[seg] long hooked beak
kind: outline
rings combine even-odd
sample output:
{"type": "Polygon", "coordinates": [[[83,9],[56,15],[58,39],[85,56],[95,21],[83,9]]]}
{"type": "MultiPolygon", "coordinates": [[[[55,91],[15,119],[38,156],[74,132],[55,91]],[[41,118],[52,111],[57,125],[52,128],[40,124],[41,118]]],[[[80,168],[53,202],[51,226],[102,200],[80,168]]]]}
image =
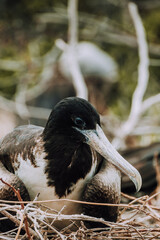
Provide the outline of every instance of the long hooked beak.
{"type": "Polygon", "coordinates": [[[141,176],[137,170],[120,155],[112,145],[107,138],[104,133],[100,126],[97,123],[96,128],[96,130],[82,130],[75,128],[79,131],[86,137],[86,143],[92,147],[93,148],[108,161],[112,163],[114,165],[121,171],[131,179],[135,185],[137,191],[139,191],[141,187],[142,183],[142,181],[141,176]]]}

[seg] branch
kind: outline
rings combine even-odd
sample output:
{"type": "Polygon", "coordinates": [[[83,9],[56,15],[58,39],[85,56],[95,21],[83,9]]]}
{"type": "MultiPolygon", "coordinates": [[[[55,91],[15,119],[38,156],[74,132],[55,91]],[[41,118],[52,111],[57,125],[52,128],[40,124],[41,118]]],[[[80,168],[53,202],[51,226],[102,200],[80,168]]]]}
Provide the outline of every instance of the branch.
{"type": "Polygon", "coordinates": [[[138,81],[137,86],[134,93],[133,93],[131,109],[128,119],[123,126],[123,134],[126,135],[132,131],[132,130],[136,125],[141,115],[141,108],[144,95],[148,84],[149,74],[148,67],[149,69],[149,63],[148,48],[145,33],[145,29],[144,29],[142,21],[138,13],[138,11],[137,6],[133,3],[129,3],[129,9],[135,28],[137,36],[139,55],[139,57],[140,61],[138,67],[138,81]]]}
{"type": "Polygon", "coordinates": [[[85,99],[88,99],[88,90],[81,72],[79,64],[77,58],[76,48],[77,44],[78,34],[78,15],[77,10],[78,0],[68,0],[68,10],[69,26],[68,30],[69,44],[67,48],[68,60],[70,71],[73,83],[74,86],[76,91],[76,95],[85,99]]]}
{"type": "Polygon", "coordinates": [[[26,65],[25,61],[7,60],[9,59],[5,60],[7,59],[3,60],[5,59],[0,59],[0,69],[6,70],[9,71],[15,71],[22,72],[26,70],[26,65]]]}
{"type": "Polygon", "coordinates": [[[160,93],[158,94],[153,96],[149,98],[144,101],[143,102],[141,108],[142,106],[142,110],[141,110],[143,113],[149,108],[153,105],[159,103],[160,103],[160,93]]]}
{"type": "MultiPolygon", "coordinates": [[[[17,225],[18,227],[20,225],[20,221],[15,217],[17,216],[14,216],[5,210],[2,210],[0,211],[1,213],[2,214],[17,225]]],[[[33,229],[29,227],[29,230],[32,236],[33,235],[35,237],[37,237],[37,235],[33,229]]],[[[23,223],[22,229],[26,230],[25,229],[25,226],[23,223]]]]}
{"type": "MultiPolygon", "coordinates": [[[[21,206],[21,209],[24,210],[24,204],[22,199],[20,193],[19,189],[17,190],[11,185],[6,182],[1,178],[0,177],[0,181],[6,185],[14,191],[12,192],[14,192],[18,199],[21,203],[20,202],[21,206]]],[[[23,217],[25,225],[25,230],[27,234],[29,240],[31,239],[31,235],[30,235],[28,223],[27,216],[28,215],[24,214],[24,217],[23,217]]],[[[19,234],[23,224],[23,223],[21,218],[20,226],[18,231],[17,236],[17,238],[19,234]]]]}
{"type": "Polygon", "coordinates": [[[120,142],[123,139],[133,131],[139,120],[142,113],[141,109],[142,107],[143,98],[148,84],[149,76],[149,64],[148,47],[145,34],[145,30],[143,26],[143,24],[138,12],[137,6],[133,3],[129,3],[129,11],[131,15],[135,28],[137,36],[138,48],[139,57],[138,74],[138,82],[135,90],[132,97],[132,100],[130,113],[128,119],[121,127],[117,134],[118,139],[114,139],[113,143],[117,148],[119,144],[120,146],[120,142]]]}
{"type": "MultiPolygon", "coordinates": [[[[113,45],[122,45],[137,49],[137,42],[135,36],[133,36],[126,31],[121,27],[121,30],[119,27],[120,25],[110,19],[106,17],[103,20],[103,24],[101,19],[97,18],[97,16],[93,14],[89,13],[89,14],[81,12],[80,16],[79,17],[79,21],[84,25],[86,30],[81,33],[81,35],[84,39],[88,39],[88,41],[92,41],[95,38],[99,41],[110,43],[113,45]]],[[[67,18],[65,9],[61,8],[56,8],[55,6],[54,10],[54,14],[53,12],[46,13],[36,14],[36,19],[39,25],[40,24],[45,24],[49,23],[56,24],[66,24],[67,18]]],[[[160,45],[152,43],[150,43],[149,46],[149,52],[152,54],[159,56],[160,54],[160,45]]]]}
{"type": "Polygon", "coordinates": [[[132,136],[136,136],[149,135],[156,134],[154,135],[159,135],[160,133],[160,127],[158,126],[146,125],[148,126],[144,126],[136,127],[132,132],[132,136]]]}
{"type": "Polygon", "coordinates": [[[15,96],[15,105],[18,115],[23,119],[27,119],[29,117],[29,113],[26,103],[26,94],[28,85],[26,80],[25,82],[25,78],[22,78],[22,80],[20,80],[17,86],[15,96]]]}
{"type": "Polygon", "coordinates": [[[54,73],[54,65],[57,60],[59,56],[62,52],[60,48],[58,48],[55,44],[50,51],[43,56],[45,57],[41,58],[41,59],[43,63],[42,70],[40,74],[38,84],[33,87],[32,88],[27,90],[26,95],[26,100],[29,101],[37,97],[47,90],[48,88],[48,84],[53,77],[54,73]]]}
{"type": "MultiPolygon", "coordinates": [[[[27,115],[28,119],[30,117],[39,119],[43,119],[47,120],[49,115],[51,111],[51,109],[46,109],[44,108],[31,106],[27,105],[28,113],[28,117],[27,115]]],[[[24,104],[19,103],[14,102],[16,101],[9,100],[1,96],[0,97],[0,108],[13,113],[17,114],[19,117],[19,112],[17,110],[17,103],[19,106],[19,107],[23,108],[24,104]]]]}

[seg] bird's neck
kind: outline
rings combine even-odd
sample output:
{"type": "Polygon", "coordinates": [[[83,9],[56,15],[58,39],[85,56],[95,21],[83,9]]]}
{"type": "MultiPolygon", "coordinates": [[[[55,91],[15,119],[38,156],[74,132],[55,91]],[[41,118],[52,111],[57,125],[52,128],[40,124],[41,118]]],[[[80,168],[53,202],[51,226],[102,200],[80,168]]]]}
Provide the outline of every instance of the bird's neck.
{"type": "Polygon", "coordinates": [[[59,197],[63,197],[69,194],[74,188],[74,184],[76,184],[79,179],[84,179],[86,175],[90,172],[92,165],[92,154],[90,148],[87,144],[75,142],[73,139],[58,135],[60,136],[55,136],[45,142],[44,146],[45,148],[47,165],[45,171],[47,175],[48,181],[48,186],[54,186],[56,193],[59,197]]]}
{"type": "Polygon", "coordinates": [[[107,189],[112,189],[113,193],[118,193],[118,195],[120,195],[121,187],[121,174],[119,170],[112,164],[106,161],[105,162],[104,160],[103,165],[100,170],[99,173],[100,176],[104,176],[100,178],[104,179],[103,180],[103,182],[106,187],[106,189],[109,188],[107,189]]]}
{"type": "MultiPolygon", "coordinates": [[[[119,170],[116,169],[116,167],[109,163],[105,160],[102,164],[100,169],[96,175],[89,181],[84,190],[84,192],[82,196],[82,200],[85,201],[90,201],[100,203],[111,203],[116,204],[120,202],[121,180],[121,176],[119,170]]],[[[84,205],[82,206],[83,210],[83,213],[90,216],[95,216],[99,218],[103,218],[108,221],[115,221],[117,220],[118,212],[118,207],[116,206],[100,206],[84,205]]],[[[91,228],[92,227],[96,227],[94,223],[90,223],[91,228]]],[[[102,225],[97,224],[100,228],[102,225]]]]}

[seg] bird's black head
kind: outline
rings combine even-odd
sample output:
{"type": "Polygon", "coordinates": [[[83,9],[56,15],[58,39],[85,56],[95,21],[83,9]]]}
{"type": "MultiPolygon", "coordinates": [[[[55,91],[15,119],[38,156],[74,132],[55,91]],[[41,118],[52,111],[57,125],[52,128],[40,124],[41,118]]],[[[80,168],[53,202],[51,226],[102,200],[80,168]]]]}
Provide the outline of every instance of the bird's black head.
{"type": "Polygon", "coordinates": [[[76,130],[83,130],[96,129],[96,124],[100,124],[100,119],[99,115],[95,109],[90,103],[83,99],[76,97],[69,97],[67,98],[66,98],[61,101],[56,105],[51,113],[45,128],[44,133],[47,133],[47,136],[52,134],[57,135],[61,135],[66,136],[78,141],[78,140],[82,140],[86,137],[78,131],[76,130]]]}

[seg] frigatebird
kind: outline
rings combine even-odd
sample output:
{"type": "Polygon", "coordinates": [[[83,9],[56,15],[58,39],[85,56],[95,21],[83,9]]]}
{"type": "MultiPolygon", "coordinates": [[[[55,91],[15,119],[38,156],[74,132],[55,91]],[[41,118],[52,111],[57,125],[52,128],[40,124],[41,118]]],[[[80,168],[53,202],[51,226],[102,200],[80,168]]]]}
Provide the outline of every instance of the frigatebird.
{"type": "MultiPolygon", "coordinates": [[[[31,200],[33,200],[39,192],[39,200],[50,200],[63,198],[79,200],[86,200],[100,202],[109,202],[114,203],[119,202],[120,197],[121,181],[120,172],[122,172],[130,177],[138,191],[141,186],[141,177],[138,171],[119,154],[110,143],[104,133],[100,125],[100,119],[99,115],[93,106],[86,100],[76,97],[70,97],[64,99],[57,104],[52,111],[46,124],[45,128],[32,125],[21,126],[16,128],[10,133],[3,138],[0,144],[0,159],[6,170],[12,173],[22,181],[28,192],[31,200]]],[[[67,202],[63,214],[85,213],[90,215],[99,216],[99,214],[91,208],[83,207],[76,203],[71,202],[67,202]]],[[[117,209],[111,207],[101,216],[108,220],[115,221],[117,216],[117,209]]],[[[50,207],[59,211],[63,208],[64,202],[57,203],[53,202],[48,204],[50,207]]],[[[1,190],[0,198],[3,199],[1,190]]]]}

